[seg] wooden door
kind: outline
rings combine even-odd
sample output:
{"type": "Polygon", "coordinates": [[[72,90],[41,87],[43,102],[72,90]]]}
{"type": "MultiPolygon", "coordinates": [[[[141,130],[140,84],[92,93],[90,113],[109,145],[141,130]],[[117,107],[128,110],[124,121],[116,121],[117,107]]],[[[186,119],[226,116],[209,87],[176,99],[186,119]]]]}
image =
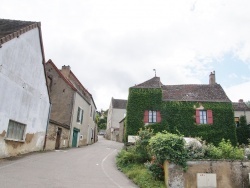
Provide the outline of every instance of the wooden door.
{"type": "Polygon", "coordinates": [[[56,137],[56,140],[55,149],[59,149],[60,147],[61,136],[62,130],[63,129],[59,128],[58,129],[56,137]]]}
{"type": "Polygon", "coordinates": [[[77,147],[78,131],[77,130],[73,130],[73,136],[72,143],[72,147],[77,147]]]}

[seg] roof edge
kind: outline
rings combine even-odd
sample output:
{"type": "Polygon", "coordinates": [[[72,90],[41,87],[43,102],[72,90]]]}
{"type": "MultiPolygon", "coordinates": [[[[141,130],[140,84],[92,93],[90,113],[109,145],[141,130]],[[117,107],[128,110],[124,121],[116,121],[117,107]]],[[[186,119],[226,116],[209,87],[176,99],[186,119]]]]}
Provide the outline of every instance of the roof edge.
{"type": "Polygon", "coordinates": [[[1,46],[1,45],[17,37],[17,38],[21,35],[35,28],[39,28],[41,27],[41,23],[39,22],[31,22],[31,25],[29,25],[10,34],[8,34],[4,37],[0,38],[0,48],[1,46]]]}

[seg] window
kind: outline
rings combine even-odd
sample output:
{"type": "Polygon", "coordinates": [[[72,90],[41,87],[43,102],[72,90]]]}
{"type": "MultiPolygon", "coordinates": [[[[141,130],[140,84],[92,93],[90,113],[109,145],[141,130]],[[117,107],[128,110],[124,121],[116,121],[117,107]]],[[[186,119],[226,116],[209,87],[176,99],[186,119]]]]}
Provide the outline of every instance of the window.
{"type": "Polygon", "coordinates": [[[212,110],[198,110],[197,108],[196,113],[196,123],[199,124],[213,124],[213,117],[212,110]]]}
{"type": "Polygon", "coordinates": [[[148,110],[144,112],[144,123],[154,123],[161,122],[161,116],[160,111],[155,111],[149,110],[148,112],[148,110]]]}
{"type": "Polygon", "coordinates": [[[157,112],[155,111],[149,111],[149,118],[148,122],[151,123],[155,123],[156,121],[156,116],[157,112]]]}
{"type": "Polygon", "coordinates": [[[84,113],[83,108],[82,110],[79,106],[78,108],[77,117],[77,122],[78,122],[82,124],[83,118],[83,111],[84,113]]]}
{"type": "Polygon", "coordinates": [[[236,127],[239,127],[239,117],[234,117],[234,119],[236,127]]]}
{"type": "Polygon", "coordinates": [[[21,123],[16,122],[12,120],[9,120],[9,123],[7,133],[7,139],[14,140],[24,141],[24,134],[26,125],[21,123]]]}
{"type": "Polygon", "coordinates": [[[201,110],[199,111],[200,115],[200,124],[207,124],[207,111],[203,110],[201,110]]]}
{"type": "Polygon", "coordinates": [[[90,116],[91,118],[92,115],[92,107],[91,105],[90,116]]]}
{"type": "Polygon", "coordinates": [[[93,113],[93,121],[95,121],[95,110],[93,113]]]}

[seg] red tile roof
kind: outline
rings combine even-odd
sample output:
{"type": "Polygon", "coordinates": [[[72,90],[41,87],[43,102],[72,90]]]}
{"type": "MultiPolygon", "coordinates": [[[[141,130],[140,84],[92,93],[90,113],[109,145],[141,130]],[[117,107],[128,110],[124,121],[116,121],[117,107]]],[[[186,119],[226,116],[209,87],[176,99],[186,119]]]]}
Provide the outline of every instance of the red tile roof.
{"type": "Polygon", "coordinates": [[[142,83],[132,87],[133,88],[162,88],[163,96],[163,100],[166,101],[198,101],[217,102],[231,102],[229,98],[227,96],[220,84],[199,84],[177,85],[163,85],[160,80],[160,77],[153,77],[153,78],[142,83]]]}
{"type": "Polygon", "coordinates": [[[112,98],[112,104],[113,108],[120,109],[126,109],[127,101],[127,100],[120,99],[116,99],[112,98]]]}
{"type": "Polygon", "coordinates": [[[250,108],[245,104],[247,103],[241,102],[234,102],[232,103],[233,105],[233,109],[236,111],[250,111],[250,108]]]}
{"type": "Polygon", "coordinates": [[[153,77],[153,78],[142,83],[134,86],[131,88],[161,88],[162,84],[163,85],[160,80],[160,77],[153,77]]]}

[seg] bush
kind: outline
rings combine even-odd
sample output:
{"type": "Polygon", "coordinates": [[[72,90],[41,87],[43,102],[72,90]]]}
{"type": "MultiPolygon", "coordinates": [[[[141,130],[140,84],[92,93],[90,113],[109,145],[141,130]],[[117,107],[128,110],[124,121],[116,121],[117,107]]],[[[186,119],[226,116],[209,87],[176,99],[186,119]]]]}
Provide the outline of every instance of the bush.
{"type": "Polygon", "coordinates": [[[200,159],[204,158],[206,149],[206,146],[205,145],[201,145],[199,144],[195,141],[193,141],[189,142],[188,144],[186,144],[185,148],[187,151],[187,155],[188,159],[200,159]]]}
{"type": "Polygon", "coordinates": [[[145,165],[147,168],[151,173],[153,177],[157,180],[164,180],[164,169],[162,165],[163,164],[161,164],[157,161],[155,160],[153,160],[150,162],[145,163],[145,165]]]}
{"type": "Polygon", "coordinates": [[[125,166],[131,163],[135,163],[138,160],[139,156],[134,150],[134,148],[130,148],[130,150],[129,151],[123,150],[121,150],[118,154],[116,158],[116,162],[118,166],[125,166]]]}
{"type": "Polygon", "coordinates": [[[135,146],[135,151],[139,156],[138,160],[140,160],[137,162],[141,162],[143,163],[149,160],[150,160],[150,154],[149,156],[148,146],[150,138],[153,136],[153,130],[149,129],[140,129],[139,133],[138,131],[139,138],[140,139],[136,141],[135,146]]]}
{"type": "Polygon", "coordinates": [[[244,159],[244,150],[243,148],[233,147],[230,141],[229,140],[227,141],[224,139],[220,142],[218,147],[216,147],[212,144],[208,145],[206,153],[207,153],[207,157],[213,159],[233,159],[237,160],[238,159],[240,160],[244,159]]]}
{"type": "Polygon", "coordinates": [[[184,147],[185,144],[182,136],[177,135],[166,132],[162,133],[158,133],[150,139],[149,144],[152,154],[155,158],[156,162],[163,166],[165,160],[169,160],[168,161],[176,164],[182,166],[185,170],[187,167],[187,152],[184,147]]]}
{"type": "Polygon", "coordinates": [[[236,130],[238,142],[240,145],[243,144],[248,144],[249,134],[250,136],[250,129],[248,124],[247,126],[246,116],[240,116],[239,127],[236,128],[236,130]]]}

